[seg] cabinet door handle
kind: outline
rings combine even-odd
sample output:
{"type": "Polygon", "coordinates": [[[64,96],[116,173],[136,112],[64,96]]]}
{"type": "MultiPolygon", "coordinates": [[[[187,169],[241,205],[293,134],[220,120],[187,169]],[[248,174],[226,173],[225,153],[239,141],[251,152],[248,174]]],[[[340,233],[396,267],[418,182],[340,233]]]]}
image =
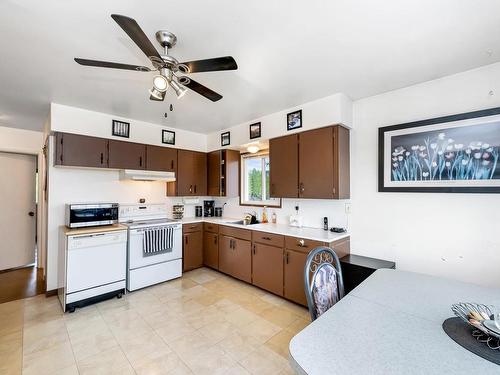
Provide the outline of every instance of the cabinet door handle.
{"type": "Polygon", "coordinates": [[[286,264],[289,264],[289,254],[287,251],[285,254],[285,260],[286,264]]]}
{"type": "Polygon", "coordinates": [[[301,182],[299,185],[299,190],[300,194],[303,194],[305,189],[304,186],[305,185],[301,182]]]}
{"type": "Polygon", "coordinates": [[[143,167],[142,166],[142,156],[140,156],[139,159],[139,166],[143,167]]]}
{"type": "Polygon", "coordinates": [[[174,160],[171,160],[171,168],[173,171],[174,167],[174,160]]]}
{"type": "Polygon", "coordinates": [[[100,162],[102,166],[103,163],[103,153],[101,153],[100,156],[100,162]]]}
{"type": "Polygon", "coordinates": [[[264,240],[266,240],[270,241],[271,239],[272,238],[266,236],[261,238],[264,240]]]}
{"type": "Polygon", "coordinates": [[[254,243],[253,248],[253,253],[255,256],[256,252],[256,246],[254,243]]]}
{"type": "Polygon", "coordinates": [[[197,190],[197,186],[195,183],[194,188],[194,192],[195,194],[197,190]]]}
{"type": "Polygon", "coordinates": [[[187,246],[188,242],[188,236],[185,236],[185,243],[187,246]]]}
{"type": "Polygon", "coordinates": [[[217,235],[214,235],[214,244],[217,244],[217,235]]]}
{"type": "Polygon", "coordinates": [[[190,185],[189,192],[192,193],[192,185],[190,185]]]}
{"type": "Polygon", "coordinates": [[[305,241],[302,239],[298,241],[298,245],[301,247],[308,247],[305,245],[305,241]]]}

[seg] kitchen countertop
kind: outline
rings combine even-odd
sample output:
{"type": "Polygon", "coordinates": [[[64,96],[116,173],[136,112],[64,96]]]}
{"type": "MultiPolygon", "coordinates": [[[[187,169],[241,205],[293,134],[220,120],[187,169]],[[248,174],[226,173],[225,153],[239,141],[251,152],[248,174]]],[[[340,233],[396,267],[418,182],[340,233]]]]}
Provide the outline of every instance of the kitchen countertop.
{"type": "Polygon", "coordinates": [[[205,222],[239,228],[289,236],[318,241],[330,243],[350,236],[349,232],[343,233],[336,233],[329,231],[325,231],[321,228],[317,228],[301,227],[303,228],[292,227],[286,224],[280,224],[264,223],[249,225],[235,224],[232,222],[241,220],[241,218],[215,217],[190,217],[179,220],[183,224],[187,224],[205,222]]]}
{"type": "Polygon", "coordinates": [[[119,231],[128,229],[128,227],[122,224],[113,224],[115,225],[96,226],[92,227],[74,228],[69,228],[65,226],[61,226],[61,227],[67,237],[68,236],[86,234],[103,233],[108,232],[119,231]]]}
{"type": "Polygon", "coordinates": [[[290,360],[298,373],[307,374],[384,374],[498,374],[499,370],[498,366],[477,356],[463,348],[446,335],[441,326],[446,318],[454,316],[451,310],[452,303],[469,301],[495,305],[500,303],[500,295],[499,290],[421,274],[396,270],[378,270],[329,310],[296,335],[290,342],[290,360]]]}

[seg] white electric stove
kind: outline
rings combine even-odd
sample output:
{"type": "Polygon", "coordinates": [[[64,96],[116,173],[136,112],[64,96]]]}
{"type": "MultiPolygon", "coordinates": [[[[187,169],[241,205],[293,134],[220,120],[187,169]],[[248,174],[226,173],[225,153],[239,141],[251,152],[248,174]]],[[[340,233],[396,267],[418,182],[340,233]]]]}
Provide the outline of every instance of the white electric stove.
{"type": "Polygon", "coordinates": [[[167,217],[167,206],[163,204],[134,204],[132,205],[120,205],[119,221],[128,227],[127,274],[127,290],[132,291],[182,276],[182,224],[167,217]],[[151,241],[145,240],[146,235],[155,240],[155,244],[161,244],[152,251],[148,248],[151,241]],[[168,236],[168,241],[163,239],[168,236]]]}

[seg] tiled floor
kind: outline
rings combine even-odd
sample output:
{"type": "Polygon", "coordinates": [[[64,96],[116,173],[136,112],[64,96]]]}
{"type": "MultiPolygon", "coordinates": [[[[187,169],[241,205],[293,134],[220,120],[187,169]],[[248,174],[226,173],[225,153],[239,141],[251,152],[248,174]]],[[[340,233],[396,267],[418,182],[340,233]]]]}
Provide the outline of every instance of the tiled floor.
{"type": "Polygon", "coordinates": [[[78,310],[73,314],[63,314],[56,297],[46,298],[42,296],[0,304],[0,374],[135,374],[293,374],[288,362],[288,343],[293,336],[310,322],[307,310],[264,291],[206,268],[186,273],[182,278],[128,294],[121,299],[114,299],[78,310]]]}

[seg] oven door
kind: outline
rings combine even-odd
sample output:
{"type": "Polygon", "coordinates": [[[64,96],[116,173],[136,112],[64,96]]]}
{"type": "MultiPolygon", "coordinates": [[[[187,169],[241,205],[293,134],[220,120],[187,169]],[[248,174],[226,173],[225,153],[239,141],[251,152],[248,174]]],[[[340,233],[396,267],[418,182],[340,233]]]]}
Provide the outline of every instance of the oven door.
{"type": "Polygon", "coordinates": [[[67,225],[72,228],[82,227],[114,224],[118,222],[118,212],[119,210],[118,205],[112,204],[107,205],[69,205],[67,215],[67,225]]]}
{"type": "Polygon", "coordinates": [[[131,270],[150,265],[169,261],[182,258],[182,228],[180,224],[174,224],[174,234],[172,252],[162,253],[154,255],[144,256],[143,251],[143,229],[129,229],[128,255],[128,268],[131,270]]]}

